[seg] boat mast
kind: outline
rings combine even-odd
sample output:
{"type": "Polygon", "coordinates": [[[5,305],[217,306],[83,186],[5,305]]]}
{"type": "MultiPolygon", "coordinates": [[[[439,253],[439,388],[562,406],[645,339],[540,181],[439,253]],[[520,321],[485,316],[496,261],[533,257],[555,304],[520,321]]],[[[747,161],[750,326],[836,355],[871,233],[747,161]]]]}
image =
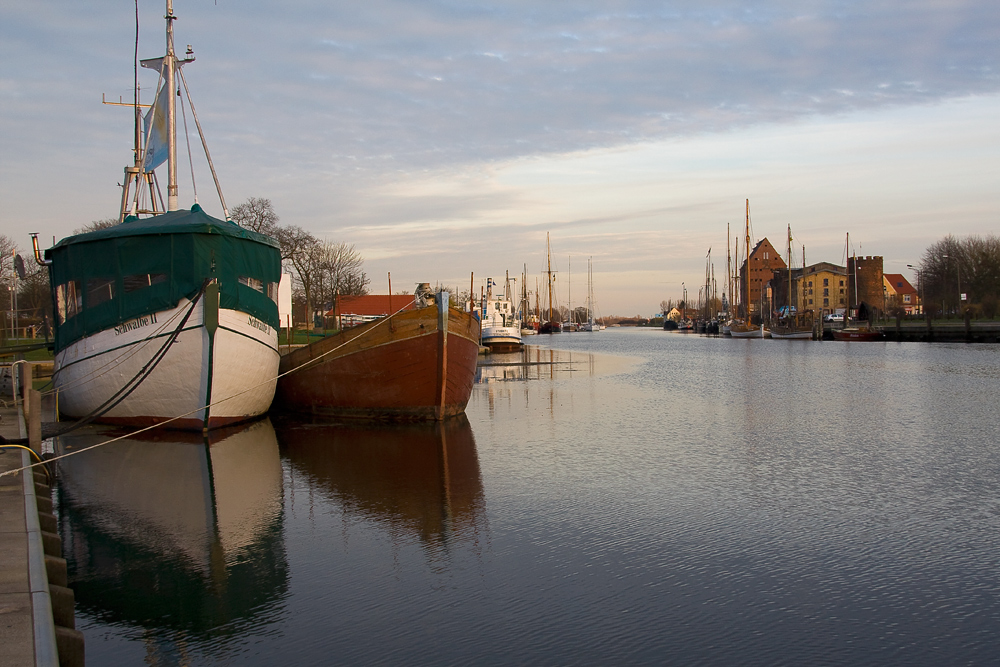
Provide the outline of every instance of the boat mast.
{"type": "Polygon", "coordinates": [[[788,226],[788,240],[787,238],[788,246],[787,254],[788,260],[788,284],[787,307],[787,316],[791,319],[792,293],[792,284],[791,249],[792,239],[790,229],[790,223],[788,226]]]}
{"type": "Polygon", "coordinates": [[[172,10],[172,0],[166,0],[166,53],[163,66],[165,70],[165,85],[168,90],[167,120],[168,138],[168,187],[167,208],[168,212],[178,210],[177,160],[176,152],[176,84],[175,80],[176,70],[176,60],[174,48],[173,23],[176,19],[172,10]]]}
{"type": "Polygon", "coordinates": [[[568,257],[568,297],[569,319],[571,324],[574,320],[572,306],[571,279],[571,254],[568,257]]]}
{"type": "Polygon", "coordinates": [[[551,258],[549,235],[547,231],[547,254],[548,268],[547,272],[548,278],[548,298],[549,302],[548,315],[548,320],[552,322],[552,281],[551,258]]]}
{"type": "Polygon", "coordinates": [[[750,301],[750,297],[749,293],[750,287],[750,276],[749,253],[750,243],[749,220],[749,201],[747,198],[746,203],[746,220],[745,243],[745,260],[746,264],[745,275],[745,283],[746,287],[745,302],[744,308],[745,308],[746,323],[750,325],[750,313],[749,309],[750,301]]]}
{"type": "MultiPolygon", "coordinates": [[[[847,293],[847,301],[844,316],[844,328],[848,327],[851,301],[850,283],[849,282],[847,293]]],[[[847,232],[845,238],[845,268],[849,265],[850,261],[849,238],[849,232],[847,232]]],[[[850,275],[848,272],[847,277],[850,282],[850,276],[850,275]]]]}
{"type": "Polygon", "coordinates": [[[730,303],[733,299],[732,286],[732,258],[730,250],[731,235],[730,230],[730,223],[727,223],[727,280],[726,289],[729,294],[729,300],[726,304],[726,314],[728,319],[730,307],[730,303]]]}

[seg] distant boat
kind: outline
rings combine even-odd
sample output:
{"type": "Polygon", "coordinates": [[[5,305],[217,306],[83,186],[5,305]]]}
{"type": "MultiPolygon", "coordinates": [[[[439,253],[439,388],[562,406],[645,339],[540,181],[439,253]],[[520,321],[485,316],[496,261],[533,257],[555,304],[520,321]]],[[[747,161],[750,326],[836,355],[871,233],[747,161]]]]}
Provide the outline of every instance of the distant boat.
{"type": "Polygon", "coordinates": [[[781,309],[784,316],[770,327],[770,336],[775,339],[812,339],[813,335],[812,312],[808,311],[801,314],[795,312],[795,308],[792,302],[792,281],[791,276],[792,268],[791,243],[792,239],[789,224],[787,236],[788,270],[787,305],[781,309]]]}
{"type": "Polygon", "coordinates": [[[846,341],[879,341],[884,340],[884,333],[880,330],[867,327],[850,327],[841,329],[834,329],[832,333],[835,340],[846,341]]]}
{"type": "MultiPolygon", "coordinates": [[[[139,143],[141,120],[137,101],[135,163],[126,169],[118,225],[65,238],[41,256],[36,235],[32,236],[36,260],[48,268],[55,309],[55,355],[53,379],[60,411],[70,417],[131,426],[149,426],[167,422],[168,427],[201,431],[250,419],[266,412],[273,397],[279,359],[277,294],[281,271],[278,243],[271,238],[206,214],[196,202],[189,211],[177,208],[176,142],[163,141],[161,162],[167,160],[167,212],[157,207],[156,162],[146,154],[161,155],[159,142],[151,138],[139,143]],[[148,189],[150,209],[139,209],[139,191],[148,189]]],[[[179,60],[174,52],[171,8],[168,0],[166,56],[141,63],[158,71],[164,84],[147,116],[153,128],[165,124],[164,135],[176,132],[175,110],[177,79],[183,79],[181,67],[194,59],[179,60]]]]}
{"type": "Polygon", "coordinates": [[[599,331],[604,328],[599,323],[595,322],[594,315],[593,277],[592,272],[592,257],[588,261],[588,292],[586,310],[587,308],[587,322],[581,324],[578,328],[582,331],[599,331]]]}
{"type": "Polygon", "coordinates": [[[487,288],[480,307],[482,326],[481,343],[493,351],[513,351],[518,349],[522,346],[521,322],[515,311],[511,297],[510,288],[510,280],[508,276],[502,294],[494,294],[493,289],[496,284],[491,279],[487,279],[487,288]]]}
{"type": "Polygon", "coordinates": [[[348,418],[401,420],[440,420],[463,413],[470,397],[476,369],[481,329],[478,315],[449,306],[449,292],[431,294],[427,283],[422,283],[414,296],[418,307],[349,329],[282,356],[275,405],[287,411],[348,418]]]}
{"type": "MultiPolygon", "coordinates": [[[[870,324],[866,325],[862,325],[850,326],[850,294],[848,294],[848,307],[844,313],[844,326],[839,329],[833,329],[832,334],[835,340],[846,341],[856,341],[860,342],[869,341],[879,341],[884,339],[884,333],[880,330],[871,327],[870,324]]],[[[857,261],[855,256],[854,260],[855,273],[853,282],[855,290],[854,297],[854,302],[856,305],[858,301],[857,294],[857,261]]],[[[850,248],[849,243],[849,233],[845,238],[845,254],[849,252],[850,248]]]]}
{"type": "Polygon", "coordinates": [[[734,338],[764,338],[764,332],[763,324],[756,326],[750,322],[749,305],[749,273],[750,238],[749,223],[749,201],[747,198],[746,205],[746,227],[745,236],[747,267],[745,272],[746,276],[746,292],[746,302],[742,304],[745,318],[734,318],[729,322],[730,336],[734,338]]]}
{"type": "Polygon", "coordinates": [[[553,334],[562,332],[562,323],[556,320],[553,314],[552,293],[553,285],[552,287],[553,279],[551,265],[551,254],[549,242],[549,235],[547,231],[547,254],[548,268],[547,272],[548,280],[548,298],[549,302],[548,315],[548,319],[540,325],[538,332],[541,334],[553,334]]]}
{"type": "Polygon", "coordinates": [[[734,338],[764,338],[764,329],[763,325],[755,326],[748,326],[740,322],[737,324],[730,324],[730,336],[734,338]]]}

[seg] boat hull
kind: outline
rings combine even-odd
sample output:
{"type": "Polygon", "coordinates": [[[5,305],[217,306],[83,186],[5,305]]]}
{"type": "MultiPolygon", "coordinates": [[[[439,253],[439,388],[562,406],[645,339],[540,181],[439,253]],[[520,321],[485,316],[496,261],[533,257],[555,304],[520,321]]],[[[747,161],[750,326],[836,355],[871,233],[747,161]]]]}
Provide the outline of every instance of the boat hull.
{"type": "Polygon", "coordinates": [[[280,371],[286,374],[278,380],[276,404],[287,411],[348,418],[402,420],[440,420],[463,413],[471,394],[479,350],[480,322],[472,314],[449,308],[443,313],[435,306],[402,313],[331,336],[282,357],[280,371]]]}
{"type": "Polygon", "coordinates": [[[744,328],[730,327],[730,336],[734,338],[764,338],[764,331],[762,327],[744,328]]]}
{"type": "MultiPolygon", "coordinates": [[[[205,328],[204,321],[205,299],[200,299],[174,342],[144,380],[111,409],[94,420],[100,423],[144,427],[162,424],[170,428],[189,430],[209,429],[245,421],[264,414],[270,406],[274,393],[279,360],[276,330],[245,313],[236,310],[218,309],[218,327],[205,328]]],[[[53,380],[57,393],[60,413],[79,420],[97,411],[156,356],[192,305],[185,298],[175,308],[143,317],[80,339],[56,354],[53,380]]]]}
{"type": "Polygon", "coordinates": [[[486,326],[482,330],[482,335],[481,340],[483,345],[488,347],[493,351],[512,351],[520,349],[522,343],[520,327],[486,326]]]}
{"type": "Polygon", "coordinates": [[[805,331],[779,331],[775,329],[771,329],[770,332],[772,338],[777,339],[810,339],[814,336],[811,330],[805,331]]]}
{"type": "Polygon", "coordinates": [[[878,330],[862,329],[835,329],[832,333],[835,340],[846,341],[880,341],[884,339],[884,333],[878,330]]]}

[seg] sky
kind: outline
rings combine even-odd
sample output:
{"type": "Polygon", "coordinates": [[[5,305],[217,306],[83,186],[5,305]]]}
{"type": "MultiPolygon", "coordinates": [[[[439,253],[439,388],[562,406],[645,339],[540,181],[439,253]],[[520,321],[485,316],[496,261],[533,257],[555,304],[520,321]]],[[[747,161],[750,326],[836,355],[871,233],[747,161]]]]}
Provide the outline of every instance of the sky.
{"type": "MultiPolygon", "coordinates": [[[[325,0],[174,0],[177,51],[192,45],[196,59],[184,69],[229,208],[251,197],[269,198],[282,222],[302,226],[321,238],[352,243],[362,253],[373,293],[408,290],[418,281],[466,287],[526,270],[531,291],[546,265],[546,233],[550,234],[558,303],[582,305],[590,260],[597,307],[602,315],[653,315],[662,300],[696,295],[710,261],[721,292],[726,286],[727,245],[742,235],[749,198],[753,237],[782,248],[790,225],[795,265],[825,261],[843,264],[848,233],[851,254],[884,256],[884,270],[909,276],[928,246],[947,235],[997,234],[1000,224],[1000,4],[993,0],[682,2],[400,2],[332,3],[325,0]]],[[[123,167],[131,161],[131,112],[100,100],[132,99],[136,17],[134,2],[93,0],[85,5],[55,0],[28,3],[0,0],[0,231],[27,248],[33,231],[48,243],[91,221],[117,215],[123,167]]],[[[165,2],[139,0],[139,58],[163,55],[165,2]]],[[[200,205],[217,217],[223,212],[202,155],[196,152],[194,167],[200,205]]],[[[180,206],[194,203],[186,152],[180,152],[180,206]]],[[[151,100],[157,74],[141,70],[143,100],[151,100]]]]}

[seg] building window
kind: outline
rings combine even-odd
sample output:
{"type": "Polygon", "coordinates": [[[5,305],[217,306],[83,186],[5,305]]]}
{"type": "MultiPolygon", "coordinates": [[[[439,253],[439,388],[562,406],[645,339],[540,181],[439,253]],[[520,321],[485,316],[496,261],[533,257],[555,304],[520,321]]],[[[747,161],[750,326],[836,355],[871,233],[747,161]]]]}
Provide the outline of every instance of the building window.
{"type": "Polygon", "coordinates": [[[840,280],[840,286],[843,287],[844,285],[844,281],[842,280],[840,280]]]}
{"type": "Polygon", "coordinates": [[[903,298],[904,303],[910,303],[910,296],[909,294],[905,294],[904,293],[903,298]]]}
{"type": "Polygon", "coordinates": [[[824,277],[823,282],[824,287],[827,287],[829,284],[829,279],[824,277]]]}
{"type": "Polygon", "coordinates": [[[828,288],[824,288],[823,293],[824,297],[828,297],[829,295],[829,290],[828,288]]]}
{"type": "Polygon", "coordinates": [[[829,305],[829,300],[828,298],[824,298],[824,304],[823,302],[824,307],[828,307],[829,305]]]}
{"type": "Polygon", "coordinates": [[[813,282],[812,281],[808,281],[808,286],[811,287],[813,286],[813,282]]]}
{"type": "Polygon", "coordinates": [[[809,299],[808,301],[809,305],[813,305],[813,299],[809,299]]]}

